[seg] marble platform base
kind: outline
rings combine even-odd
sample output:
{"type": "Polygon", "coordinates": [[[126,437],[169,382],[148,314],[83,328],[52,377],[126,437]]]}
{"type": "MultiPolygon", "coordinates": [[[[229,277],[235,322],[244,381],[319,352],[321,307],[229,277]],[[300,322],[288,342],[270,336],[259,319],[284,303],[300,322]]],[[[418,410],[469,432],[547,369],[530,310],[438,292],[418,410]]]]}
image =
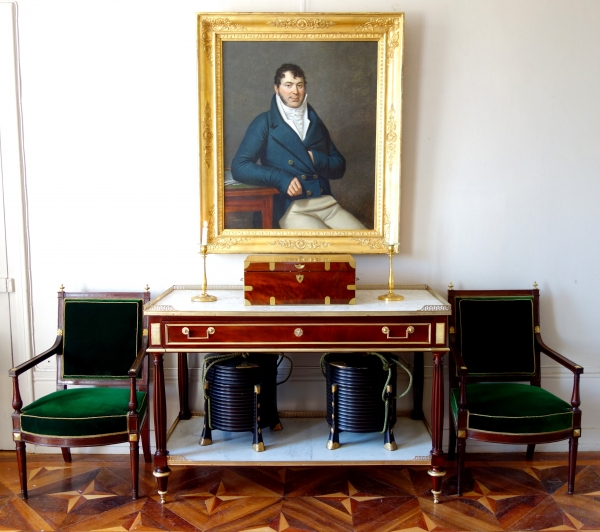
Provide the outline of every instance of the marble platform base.
{"type": "Polygon", "coordinates": [[[216,430],[212,431],[213,443],[208,446],[199,446],[199,441],[202,430],[203,417],[195,417],[189,420],[178,422],[168,441],[169,465],[262,465],[285,466],[318,465],[388,465],[430,464],[431,437],[423,421],[416,421],[406,417],[399,417],[393,430],[398,449],[394,451],[384,449],[383,433],[357,433],[341,432],[340,437],[341,448],[329,451],[326,446],[330,431],[325,418],[282,418],[283,430],[274,432],[267,428],[263,429],[265,452],[252,451],[252,434],[248,432],[228,432],[216,430]]]}

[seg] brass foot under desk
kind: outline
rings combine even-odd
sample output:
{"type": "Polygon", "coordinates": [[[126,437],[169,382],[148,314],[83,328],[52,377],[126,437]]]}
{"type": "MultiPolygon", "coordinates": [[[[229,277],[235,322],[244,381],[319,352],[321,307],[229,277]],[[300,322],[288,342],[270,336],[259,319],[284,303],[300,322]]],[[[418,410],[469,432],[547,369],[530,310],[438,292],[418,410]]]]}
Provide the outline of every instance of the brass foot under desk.
{"type": "Polygon", "coordinates": [[[404,296],[404,301],[382,301],[378,298],[388,287],[357,287],[355,305],[308,305],[244,306],[244,293],[242,287],[215,287],[208,290],[218,298],[213,302],[192,302],[191,298],[199,292],[200,287],[174,286],[147,304],[144,310],[149,319],[149,352],[154,364],[154,413],[156,444],[154,471],[162,501],[166,500],[168,478],[171,471],[168,464],[166,404],[163,362],[164,352],[178,353],[178,368],[180,408],[180,420],[191,417],[187,397],[187,353],[251,351],[258,352],[362,352],[367,351],[431,353],[433,358],[431,417],[432,448],[430,453],[432,492],[437,503],[444,474],[442,445],[443,423],[443,357],[447,350],[447,317],[451,312],[449,304],[426,285],[395,287],[395,291],[404,296]]]}

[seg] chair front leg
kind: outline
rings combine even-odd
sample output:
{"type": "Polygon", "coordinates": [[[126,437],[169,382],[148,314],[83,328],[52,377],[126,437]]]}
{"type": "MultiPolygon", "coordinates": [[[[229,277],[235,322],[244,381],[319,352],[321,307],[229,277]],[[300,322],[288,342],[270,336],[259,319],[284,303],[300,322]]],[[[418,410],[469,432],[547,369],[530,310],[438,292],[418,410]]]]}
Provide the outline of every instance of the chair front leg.
{"type": "Polygon", "coordinates": [[[457,495],[462,497],[462,483],[464,475],[465,452],[466,448],[466,438],[457,438],[458,455],[457,462],[457,495]]]}
{"type": "Polygon", "coordinates": [[[578,443],[579,437],[571,436],[569,440],[569,452],[568,475],[568,494],[573,495],[574,491],[574,487],[576,468],[576,464],[578,448],[578,443]]]}
{"type": "Polygon", "coordinates": [[[16,451],[20,483],[21,491],[21,496],[25,501],[28,497],[27,485],[26,464],[26,449],[25,442],[20,441],[16,441],[16,451]]]}
{"type": "Polygon", "coordinates": [[[132,492],[132,499],[137,501],[138,495],[139,467],[139,442],[136,437],[135,441],[130,441],[130,462],[131,470],[132,492]]]}

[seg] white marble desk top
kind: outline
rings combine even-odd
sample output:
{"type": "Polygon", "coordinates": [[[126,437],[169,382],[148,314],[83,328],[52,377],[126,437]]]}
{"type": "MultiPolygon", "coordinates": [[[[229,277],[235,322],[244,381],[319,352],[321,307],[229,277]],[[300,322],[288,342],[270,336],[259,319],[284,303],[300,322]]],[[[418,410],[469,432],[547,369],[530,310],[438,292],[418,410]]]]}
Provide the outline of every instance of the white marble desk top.
{"type": "Polygon", "coordinates": [[[201,292],[201,286],[183,286],[175,285],[149,302],[144,309],[145,315],[174,316],[186,315],[211,316],[318,316],[329,316],[333,315],[354,316],[419,315],[451,315],[451,308],[447,301],[426,285],[403,285],[394,287],[394,292],[405,297],[403,301],[383,301],[378,299],[379,296],[387,293],[387,287],[357,286],[356,303],[352,305],[259,305],[245,306],[243,286],[222,286],[208,287],[207,292],[217,297],[215,302],[192,302],[191,298],[201,292]]]}

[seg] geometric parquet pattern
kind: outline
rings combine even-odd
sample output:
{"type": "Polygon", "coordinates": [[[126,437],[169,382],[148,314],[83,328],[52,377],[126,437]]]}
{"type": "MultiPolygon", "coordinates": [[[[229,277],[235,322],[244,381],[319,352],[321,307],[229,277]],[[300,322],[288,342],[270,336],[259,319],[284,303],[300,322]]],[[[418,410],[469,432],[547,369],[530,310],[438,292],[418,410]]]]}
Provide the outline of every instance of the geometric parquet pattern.
{"type": "Polygon", "coordinates": [[[600,530],[600,458],[597,453],[579,453],[575,496],[566,495],[566,455],[538,454],[531,462],[518,455],[484,455],[468,462],[467,477],[462,497],[457,497],[453,463],[448,463],[441,503],[433,505],[427,466],[347,467],[172,467],[167,504],[160,505],[150,465],[140,463],[140,499],[131,501],[128,456],[74,455],[72,464],[63,464],[61,456],[33,455],[28,456],[29,500],[23,501],[17,495],[20,486],[13,452],[1,452],[0,457],[0,530],[23,531],[149,531],[257,532],[336,531],[386,532],[401,531],[420,532],[530,530],[559,531],[600,530]]]}

